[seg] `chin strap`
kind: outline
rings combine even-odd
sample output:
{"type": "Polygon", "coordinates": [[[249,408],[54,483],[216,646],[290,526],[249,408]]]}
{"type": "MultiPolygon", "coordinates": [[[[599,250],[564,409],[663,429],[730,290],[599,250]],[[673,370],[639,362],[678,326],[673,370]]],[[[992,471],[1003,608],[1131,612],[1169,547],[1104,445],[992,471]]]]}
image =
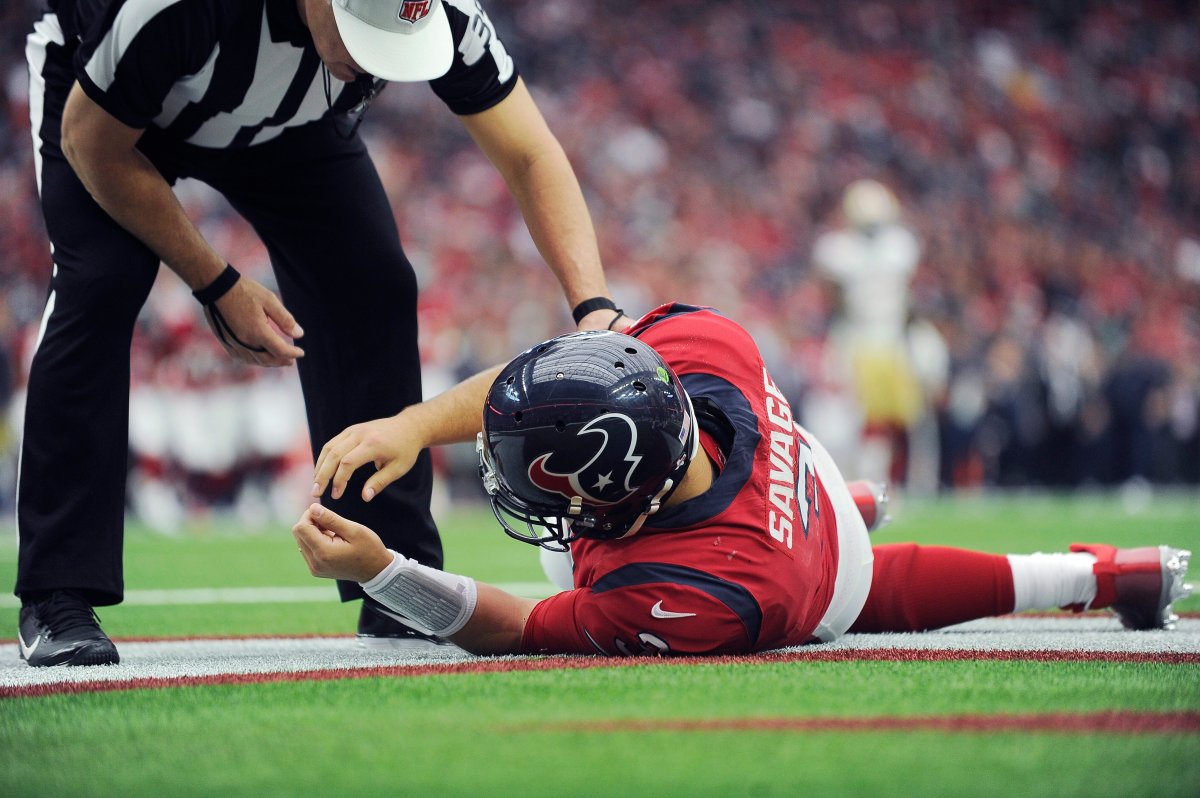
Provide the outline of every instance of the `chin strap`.
{"type": "Polygon", "coordinates": [[[646,511],[639,515],[628,531],[622,535],[617,539],[622,539],[630,537],[638,532],[648,517],[658,512],[661,506],[662,498],[669,493],[674,485],[674,481],[668,478],[658,493],[652,498],[646,511]]]}
{"type": "MultiPolygon", "coordinates": [[[[617,539],[629,538],[639,531],[649,516],[658,512],[664,499],[676,485],[675,480],[668,478],[664,483],[662,487],[649,502],[648,509],[637,518],[628,531],[617,539]]],[[[687,461],[688,465],[694,460],[700,448],[700,441],[696,421],[696,416],[690,395],[684,390],[683,394],[687,402],[688,412],[689,433],[691,440],[691,445],[687,461]]],[[[686,474],[687,466],[685,466],[681,475],[686,474]]]]}
{"type": "MultiPolygon", "coordinates": [[[[688,465],[696,457],[701,447],[697,417],[691,397],[686,391],[682,391],[687,403],[687,422],[689,426],[688,433],[690,437],[690,450],[688,456],[688,465]]],[[[684,471],[686,474],[686,466],[684,471]]]]}

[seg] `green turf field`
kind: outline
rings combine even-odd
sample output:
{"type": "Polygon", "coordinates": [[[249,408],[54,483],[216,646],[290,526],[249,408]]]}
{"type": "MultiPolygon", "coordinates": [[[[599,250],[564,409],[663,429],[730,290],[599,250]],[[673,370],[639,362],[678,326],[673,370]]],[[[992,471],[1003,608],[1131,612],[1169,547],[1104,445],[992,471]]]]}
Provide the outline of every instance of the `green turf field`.
{"type": "MultiPolygon", "coordinates": [[[[627,724],[654,719],[697,722],[739,718],[837,718],[1132,710],[1200,712],[1200,667],[1191,665],[961,661],[957,662],[859,662],[609,668],[164,689],[0,700],[0,796],[53,795],[898,795],[1194,796],[1200,793],[1200,734],[938,733],[933,731],[629,730],[627,724]]],[[[1076,539],[1138,546],[1166,542],[1200,551],[1200,497],[1177,496],[1134,507],[1115,499],[967,498],[901,505],[896,523],[877,537],[880,542],[913,540],[996,551],[1060,550],[1076,539]]],[[[314,586],[284,529],[248,532],[213,525],[164,539],[132,527],[127,545],[128,589],[314,586]]],[[[349,633],[355,608],[336,605],[330,585],[328,601],[265,605],[123,606],[100,610],[112,636],[286,633],[349,633]]],[[[486,511],[456,513],[443,521],[448,566],[493,582],[538,582],[536,552],[496,532],[486,511]]],[[[0,581],[10,585],[15,568],[11,536],[0,537],[0,581]]],[[[0,606],[0,639],[14,639],[16,608],[0,606]]],[[[1179,609],[1200,611],[1200,598],[1192,597],[1179,609]]]]}

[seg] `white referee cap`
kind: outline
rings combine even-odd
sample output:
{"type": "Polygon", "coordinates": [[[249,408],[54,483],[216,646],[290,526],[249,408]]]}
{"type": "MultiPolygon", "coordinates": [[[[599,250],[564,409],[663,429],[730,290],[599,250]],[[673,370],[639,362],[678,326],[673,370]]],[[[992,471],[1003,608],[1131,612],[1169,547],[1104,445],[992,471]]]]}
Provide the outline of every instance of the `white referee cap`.
{"type": "Polygon", "coordinates": [[[332,5],[337,28],[349,53],[360,67],[375,77],[393,81],[424,81],[442,77],[451,67],[454,48],[452,35],[442,0],[333,0],[332,5]]]}

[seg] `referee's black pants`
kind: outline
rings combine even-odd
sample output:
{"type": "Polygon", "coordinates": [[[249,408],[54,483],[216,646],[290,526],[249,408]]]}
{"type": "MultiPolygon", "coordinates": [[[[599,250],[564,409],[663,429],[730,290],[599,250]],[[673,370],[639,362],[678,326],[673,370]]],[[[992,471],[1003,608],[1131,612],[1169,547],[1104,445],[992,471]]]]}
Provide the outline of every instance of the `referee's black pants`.
{"type": "MultiPolygon", "coordinates": [[[[136,318],[155,280],[160,260],[94,202],[62,154],[59,134],[63,104],[73,80],[70,64],[74,43],[46,46],[43,59],[31,51],[31,104],[41,200],[54,263],[39,342],[32,361],[18,480],[19,561],[16,594],[66,588],[82,590],[96,606],[118,603],[123,597],[123,531],[127,461],[131,339],[136,318]]],[[[291,129],[267,143],[239,150],[222,151],[169,143],[148,132],[138,146],[169,180],[192,176],[214,187],[250,222],[267,247],[284,302],[305,330],[299,370],[313,452],[348,425],[393,414],[422,398],[417,336],[415,275],[401,248],[393,214],[377,173],[360,138],[342,139],[331,119],[291,129]]],[[[332,510],[375,529],[387,546],[433,567],[442,567],[442,548],[429,508],[432,474],[429,453],[424,451],[411,472],[367,504],[359,499],[369,468],[356,472],[341,500],[323,499],[332,510]]],[[[363,595],[357,583],[338,584],[343,601],[363,595]]]]}

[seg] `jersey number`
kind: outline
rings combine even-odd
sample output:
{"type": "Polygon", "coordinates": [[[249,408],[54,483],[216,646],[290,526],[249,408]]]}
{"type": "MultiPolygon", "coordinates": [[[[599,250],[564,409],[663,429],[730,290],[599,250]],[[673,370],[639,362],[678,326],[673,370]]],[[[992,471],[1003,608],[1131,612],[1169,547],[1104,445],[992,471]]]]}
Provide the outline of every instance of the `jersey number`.
{"type": "Polygon", "coordinates": [[[636,639],[636,647],[631,647],[620,637],[614,638],[614,645],[621,654],[625,656],[652,655],[662,655],[670,652],[670,647],[663,639],[649,632],[640,632],[636,639]]]}
{"type": "Polygon", "coordinates": [[[450,4],[456,7],[470,19],[469,27],[458,48],[466,65],[471,66],[480,60],[486,52],[490,53],[495,62],[498,73],[498,82],[503,83],[510,79],[513,72],[513,62],[501,41],[497,38],[494,27],[478,0],[449,0],[450,4]]]}
{"type": "Polygon", "coordinates": [[[799,446],[799,459],[797,472],[798,478],[796,490],[797,500],[804,538],[807,540],[809,536],[810,516],[819,514],[816,472],[812,447],[801,439],[799,446]]]}

